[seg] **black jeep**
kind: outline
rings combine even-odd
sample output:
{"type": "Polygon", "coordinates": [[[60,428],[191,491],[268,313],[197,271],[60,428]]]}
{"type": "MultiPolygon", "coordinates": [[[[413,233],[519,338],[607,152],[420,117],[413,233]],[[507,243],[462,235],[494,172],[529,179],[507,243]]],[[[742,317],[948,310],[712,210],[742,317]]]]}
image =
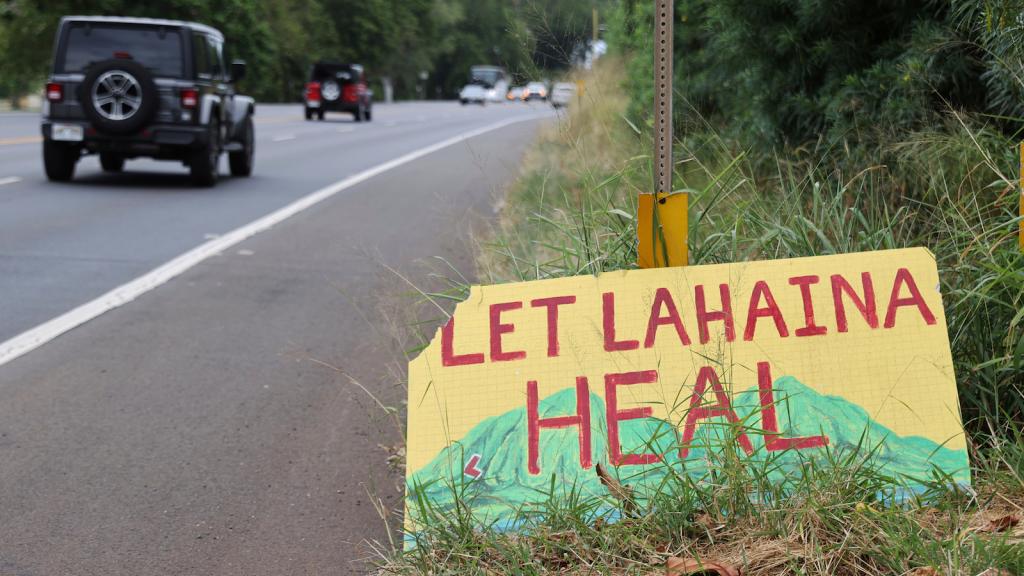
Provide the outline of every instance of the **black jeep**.
{"type": "Polygon", "coordinates": [[[46,85],[42,124],[44,168],[50,181],[70,181],[81,154],[98,154],[104,171],[120,172],[126,159],[141,157],[180,161],[189,166],[194,184],[209,187],[217,181],[220,154],[227,151],[232,175],[249,176],[253,168],[254,140],[253,117],[255,104],[251,97],[236,94],[233,83],[244,76],[245,63],[237,60],[225,66],[223,35],[214,28],[191,22],[137,18],[75,16],[62,18],[56,35],[52,72],[46,85]]]}
{"type": "Polygon", "coordinates": [[[356,122],[368,121],[372,120],[372,92],[367,86],[364,70],[362,65],[320,61],[314,64],[310,70],[309,80],[306,84],[304,93],[305,115],[306,120],[311,120],[314,116],[323,121],[326,110],[352,113],[356,122]]]}

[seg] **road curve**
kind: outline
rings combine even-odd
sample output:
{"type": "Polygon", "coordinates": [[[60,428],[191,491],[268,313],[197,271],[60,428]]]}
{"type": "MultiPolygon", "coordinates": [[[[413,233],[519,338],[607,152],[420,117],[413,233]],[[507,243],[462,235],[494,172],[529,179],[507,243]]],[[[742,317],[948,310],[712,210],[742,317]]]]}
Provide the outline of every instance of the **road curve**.
{"type": "MultiPolygon", "coordinates": [[[[7,113],[0,124],[0,183],[0,217],[0,339],[0,343],[151,269],[211,237],[228,232],[314,190],[411,151],[503,119],[543,114],[544,108],[514,105],[463,107],[447,102],[420,102],[376,107],[372,123],[354,123],[349,115],[328,115],[326,122],[304,122],[300,106],[260,106],[257,111],[257,152],[255,176],[244,180],[225,177],[214,190],[190,188],[186,169],[177,163],[140,160],[128,162],[125,174],[104,175],[94,157],[83,159],[72,184],[47,183],[42,172],[37,115],[7,113]]],[[[225,159],[220,173],[227,175],[225,159]]]]}
{"type": "Polygon", "coordinates": [[[399,444],[399,431],[377,404],[400,407],[404,394],[392,368],[402,349],[396,344],[409,304],[409,288],[394,272],[422,278],[422,261],[438,255],[471,277],[471,233],[492,211],[498,192],[516,173],[518,162],[548,110],[516,104],[465,108],[449,102],[377,106],[373,123],[357,124],[341,116],[322,123],[302,121],[297,106],[263,106],[258,109],[256,174],[250,179],[225,179],[214,189],[191,189],[182,166],[141,160],[128,163],[125,174],[104,175],[93,158],[83,162],[74,183],[57,185],[43,179],[34,116],[5,115],[0,122],[0,343],[127,282],[177,256],[338,181],[425,147],[508,119],[523,120],[427,154],[373,176],[189,268],[172,280],[0,367],[0,523],[0,574],[360,574],[368,540],[386,541],[388,534],[373,502],[398,505],[400,475],[387,470],[387,448],[399,444]]]}

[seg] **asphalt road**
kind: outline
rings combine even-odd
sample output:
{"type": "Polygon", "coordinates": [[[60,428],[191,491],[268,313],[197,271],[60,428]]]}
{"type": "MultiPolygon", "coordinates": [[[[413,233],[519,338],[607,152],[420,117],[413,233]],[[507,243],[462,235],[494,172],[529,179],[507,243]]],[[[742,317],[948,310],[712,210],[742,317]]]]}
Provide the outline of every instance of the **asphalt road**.
{"type": "Polygon", "coordinates": [[[373,176],[197,264],[172,280],[0,367],[0,575],[341,574],[365,572],[366,541],[388,542],[379,508],[400,506],[401,472],[388,471],[388,448],[400,444],[396,423],[378,405],[401,406],[401,337],[413,311],[411,289],[400,277],[425,278],[426,262],[436,255],[471,277],[471,235],[492,213],[499,192],[512,177],[540,122],[552,116],[545,107],[516,104],[465,108],[453,103],[412,103],[375,107],[373,123],[356,124],[341,114],[324,122],[303,122],[298,106],[262,106],[257,109],[257,159],[252,179],[224,178],[215,189],[192,189],[180,164],[130,160],[124,174],[103,174],[94,158],[83,160],[72,184],[48,184],[42,172],[36,115],[0,114],[0,345],[190,250],[326,186],[432,144],[504,121],[522,120],[426,154],[373,176]]]}

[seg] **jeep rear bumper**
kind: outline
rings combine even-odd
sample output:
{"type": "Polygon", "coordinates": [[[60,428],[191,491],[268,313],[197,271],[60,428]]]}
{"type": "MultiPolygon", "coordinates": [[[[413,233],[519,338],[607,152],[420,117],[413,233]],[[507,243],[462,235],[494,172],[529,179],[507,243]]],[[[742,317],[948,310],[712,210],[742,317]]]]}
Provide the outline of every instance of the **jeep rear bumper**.
{"type": "Polygon", "coordinates": [[[78,142],[66,142],[66,144],[80,147],[84,150],[93,153],[108,152],[130,157],[147,156],[164,159],[183,159],[189,156],[192,151],[205,147],[209,140],[209,130],[204,126],[191,126],[168,124],[153,124],[134,134],[122,135],[114,135],[101,132],[97,130],[87,122],[75,121],[60,121],[49,119],[42,122],[42,137],[48,141],[52,140],[53,124],[73,124],[83,126],[83,139],[78,142]]]}
{"type": "Polygon", "coordinates": [[[349,112],[354,113],[359,110],[359,102],[348,102],[339,100],[333,101],[322,101],[307,101],[305,104],[307,109],[314,110],[320,110],[338,112],[349,112]]]}

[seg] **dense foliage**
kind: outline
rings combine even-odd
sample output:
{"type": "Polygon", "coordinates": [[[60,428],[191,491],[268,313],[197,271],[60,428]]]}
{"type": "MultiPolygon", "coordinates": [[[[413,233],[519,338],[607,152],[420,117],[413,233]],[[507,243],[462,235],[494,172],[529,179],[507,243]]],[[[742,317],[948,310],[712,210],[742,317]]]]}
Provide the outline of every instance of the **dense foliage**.
{"type": "Polygon", "coordinates": [[[0,0],[0,96],[19,95],[35,89],[45,75],[57,22],[66,14],[100,14],[195,20],[215,26],[225,33],[235,58],[245,59],[251,67],[245,89],[262,100],[283,101],[298,99],[308,65],[320,58],[364,63],[372,83],[379,88],[382,78],[390,79],[397,97],[451,97],[465,81],[471,64],[500,64],[522,78],[569,66],[569,56],[580,40],[589,36],[593,2],[581,0],[549,0],[538,4],[528,0],[321,0],[224,0],[216,2],[197,0],[159,0],[148,2],[115,0],[0,0]]]}
{"type": "MultiPolygon", "coordinates": [[[[1000,116],[1002,130],[1016,130],[1020,124],[1005,117],[1023,115],[1021,42],[1023,3],[1018,0],[983,2],[964,0],[784,0],[751,3],[739,0],[677,0],[676,5],[676,86],[678,95],[705,119],[728,119],[729,134],[755,144],[795,146],[824,138],[830,143],[851,142],[867,146],[938,122],[951,109],[1000,116]]],[[[646,0],[623,0],[614,27],[615,43],[627,51],[649,51],[653,4],[646,0]]],[[[633,78],[638,86],[649,86],[649,68],[636,67],[633,78]]],[[[635,114],[650,100],[647,90],[636,93],[635,114]]]]}

